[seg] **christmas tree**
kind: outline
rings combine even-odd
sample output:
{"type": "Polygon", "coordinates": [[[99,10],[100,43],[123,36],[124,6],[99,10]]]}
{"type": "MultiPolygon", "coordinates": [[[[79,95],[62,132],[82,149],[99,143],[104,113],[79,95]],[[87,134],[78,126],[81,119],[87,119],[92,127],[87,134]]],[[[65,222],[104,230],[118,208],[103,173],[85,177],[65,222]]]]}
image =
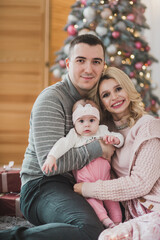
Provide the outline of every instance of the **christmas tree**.
{"type": "Polygon", "coordinates": [[[65,60],[68,55],[70,43],[77,35],[89,33],[95,35],[101,39],[106,48],[106,57],[105,61],[107,66],[115,66],[123,70],[132,80],[136,88],[141,95],[147,112],[148,112],[156,116],[160,105],[158,97],[153,94],[153,85],[151,77],[151,67],[152,63],[157,61],[150,53],[150,48],[143,35],[143,30],[149,27],[146,22],[144,15],[146,7],[140,0],[77,0],[74,5],[71,6],[71,11],[68,17],[68,21],[64,29],[64,30],[68,32],[68,36],[64,43],[64,46],[57,53],[56,63],[51,67],[54,77],[61,78],[66,72],[65,60]]]}

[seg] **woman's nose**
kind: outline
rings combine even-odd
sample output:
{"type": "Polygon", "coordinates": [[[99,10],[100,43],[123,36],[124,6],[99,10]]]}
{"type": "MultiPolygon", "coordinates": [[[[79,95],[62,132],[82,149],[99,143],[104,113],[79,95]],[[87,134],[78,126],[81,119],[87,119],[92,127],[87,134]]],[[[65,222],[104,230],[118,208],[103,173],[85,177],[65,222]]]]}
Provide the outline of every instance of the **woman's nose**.
{"type": "Polygon", "coordinates": [[[112,98],[112,99],[116,99],[117,97],[117,92],[116,94],[115,92],[111,94],[112,98]]]}

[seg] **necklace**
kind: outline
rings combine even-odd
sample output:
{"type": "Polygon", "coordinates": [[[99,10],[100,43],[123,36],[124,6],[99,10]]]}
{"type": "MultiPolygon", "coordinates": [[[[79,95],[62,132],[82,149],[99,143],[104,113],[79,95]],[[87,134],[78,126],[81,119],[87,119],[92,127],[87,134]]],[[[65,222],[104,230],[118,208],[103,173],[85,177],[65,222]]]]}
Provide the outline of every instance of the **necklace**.
{"type": "Polygon", "coordinates": [[[128,127],[128,123],[126,123],[120,126],[116,126],[117,131],[118,130],[122,130],[128,127]]]}

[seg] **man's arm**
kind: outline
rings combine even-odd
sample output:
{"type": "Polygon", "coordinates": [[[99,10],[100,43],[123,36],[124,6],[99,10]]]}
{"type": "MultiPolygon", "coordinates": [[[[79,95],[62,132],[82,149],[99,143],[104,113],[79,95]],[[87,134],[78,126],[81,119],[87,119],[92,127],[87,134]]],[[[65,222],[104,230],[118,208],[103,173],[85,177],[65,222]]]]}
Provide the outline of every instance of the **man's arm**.
{"type": "MultiPolygon", "coordinates": [[[[34,139],[33,138],[36,154],[41,168],[49,152],[53,146],[60,138],[65,136],[67,131],[69,131],[72,126],[71,111],[70,114],[70,118],[65,115],[67,114],[65,111],[66,110],[58,96],[56,96],[57,92],[47,92],[47,94],[41,94],[35,104],[32,113],[32,128],[34,139]]],[[[73,148],[71,149],[59,159],[57,166],[58,166],[56,174],[63,173],[76,169],[79,169],[90,162],[93,159],[98,157],[102,155],[102,150],[98,141],[95,141],[79,148],[73,148]]],[[[55,173],[54,171],[46,175],[54,175],[55,173]]]]}

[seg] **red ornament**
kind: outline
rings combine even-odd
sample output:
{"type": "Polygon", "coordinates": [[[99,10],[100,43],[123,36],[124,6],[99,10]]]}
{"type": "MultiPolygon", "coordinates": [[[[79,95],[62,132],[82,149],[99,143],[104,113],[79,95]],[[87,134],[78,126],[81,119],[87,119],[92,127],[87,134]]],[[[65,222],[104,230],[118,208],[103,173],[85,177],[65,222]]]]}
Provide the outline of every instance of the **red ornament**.
{"type": "Polygon", "coordinates": [[[135,15],[131,13],[128,15],[127,16],[127,20],[134,22],[135,20],[135,15]]]}
{"type": "Polygon", "coordinates": [[[86,5],[87,0],[81,0],[81,5],[82,3],[85,7],[86,5]]]}
{"type": "Polygon", "coordinates": [[[73,36],[76,35],[77,31],[74,26],[75,25],[69,25],[67,29],[67,32],[70,33],[68,34],[73,36]]]}
{"type": "Polygon", "coordinates": [[[135,68],[138,70],[142,69],[143,63],[144,62],[138,62],[135,64],[135,68]]]}
{"type": "Polygon", "coordinates": [[[149,66],[152,64],[151,60],[148,60],[147,63],[148,67],[149,66]]]}
{"type": "Polygon", "coordinates": [[[66,65],[65,61],[61,59],[59,62],[59,65],[63,68],[67,67],[66,66],[66,65]]]}
{"type": "Polygon", "coordinates": [[[140,49],[142,47],[142,43],[140,41],[136,41],[138,42],[135,42],[135,45],[137,49],[140,49]]]}
{"type": "Polygon", "coordinates": [[[135,77],[135,73],[134,72],[130,72],[129,76],[132,78],[135,77]]]}
{"type": "Polygon", "coordinates": [[[117,31],[113,31],[112,34],[113,38],[117,39],[118,37],[119,39],[120,34],[121,33],[117,31]]]}
{"type": "Polygon", "coordinates": [[[150,49],[149,45],[148,47],[147,45],[145,48],[146,51],[149,51],[150,49]]]}

